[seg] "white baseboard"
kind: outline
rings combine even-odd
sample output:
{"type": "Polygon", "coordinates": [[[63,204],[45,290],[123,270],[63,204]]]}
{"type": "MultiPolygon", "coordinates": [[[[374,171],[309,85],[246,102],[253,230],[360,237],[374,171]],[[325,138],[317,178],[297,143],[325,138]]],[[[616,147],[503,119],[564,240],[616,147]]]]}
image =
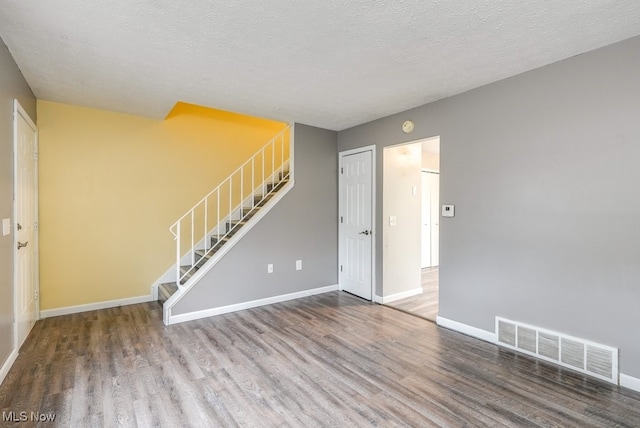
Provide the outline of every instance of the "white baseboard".
{"type": "Polygon", "coordinates": [[[169,325],[179,323],[200,319],[223,314],[267,305],[310,296],[338,290],[338,285],[332,285],[303,291],[246,302],[188,313],[169,316],[169,325]]]}
{"type": "Polygon", "coordinates": [[[0,369],[0,385],[2,384],[6,376],[16,360],[18,355],[18,350],[14,349],[9,356],[3,365],[0,369]]]}
{"type": "MultiPolygon", "coordinates": [[[[385,304],[388,303],[405,298],[406,298],[421,294],[423,293],[423,287],[419,287],[406,291],[386,296],[381,297],[381,303],[385,304]]],[[[380,296],[375,296],[378,297],[380,296]]]]}
{"type": "Polygon", "coordinates": [[[619,378],[619,385],[630,389],[636,391],[640,392],[640,378],[636,378],[631,376],[620,373],[619,378]]]}
{"type": "Polygon", "coordinates": [[[383,297],[378,295],[374,295],[373,297],[373,301],[374,303],[383,304],[383,297]]]}
{"type": "Polygon", "coordinates": [[[496,342],[496,337],[495,333],[474,327],[438,316],[437,315],[436,320],[437,325],[445,328],[459,332],[464,334],[487,342],[494,343],[496,342]]]}
{"type": "Polygon", "coordinates": [[[57,316],[72,314],[96,310],[116,307],[153,301],[154,299],[152,294],[141,296],[94,303],[60,308],[45,310],[40,310],[40,318],[42,319],[57,316]]]}

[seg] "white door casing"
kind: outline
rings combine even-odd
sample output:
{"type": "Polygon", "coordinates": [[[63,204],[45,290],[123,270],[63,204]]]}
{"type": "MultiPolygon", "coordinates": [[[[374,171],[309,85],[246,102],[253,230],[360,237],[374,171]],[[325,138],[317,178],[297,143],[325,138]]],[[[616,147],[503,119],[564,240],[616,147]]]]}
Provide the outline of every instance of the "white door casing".
{"type": "Polygon", "coordinates": [[[16,100],[14,104],[14,256],[14,282],[15,342],[16,350],[21,346],[34,324],[38,316],[38,241],[37,220],[38,180],[37,175],[38,135],[36,126],[16,100]]]}
{"type": "Polygon", "coordinates": [[[340,153],[339,208],[339,289],[348,292],[368,300],[372,300],[373,295],[375,263],[375,233],[374,228],[375,186],[374,182],[375,146],[371,146],[340,153]]]}

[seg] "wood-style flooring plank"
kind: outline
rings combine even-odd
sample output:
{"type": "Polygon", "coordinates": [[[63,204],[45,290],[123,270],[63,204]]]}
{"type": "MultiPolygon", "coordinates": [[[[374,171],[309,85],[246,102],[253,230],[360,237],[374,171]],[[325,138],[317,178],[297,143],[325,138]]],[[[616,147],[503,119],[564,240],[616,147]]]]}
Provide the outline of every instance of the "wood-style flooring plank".
{"type": "MultiPolygon", "coordinates": [[[[0,388],[0,411],[54,413],[56,421],[39,426],[176,427],[220,426],[225,427],[343,427],[347,426],[544,427],[640,427],[640,394],[441,328],[428,321],[339,292],[325,294],[167,327],[162,324],[161,307],[154,302],[47,319],[38,322],[25,342],[16,361],[0,388]]],[[[23,426],[6,422],[3,426],[23,426]]]]}
{"type": "Polygon", "coordinates": [[[397,309],[435,322],[438,314],[439,302],[439,267],[423,268],[421,274],[421,284],[423,291],[421,294],[397,300],[387,303],[387,305],[397,309]]]}

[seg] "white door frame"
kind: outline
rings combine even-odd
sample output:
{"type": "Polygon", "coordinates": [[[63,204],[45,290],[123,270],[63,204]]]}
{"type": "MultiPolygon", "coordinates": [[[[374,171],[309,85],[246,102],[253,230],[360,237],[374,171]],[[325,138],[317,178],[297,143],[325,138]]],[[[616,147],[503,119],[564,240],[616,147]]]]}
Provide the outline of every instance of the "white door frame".
{"type": "MultiPolygon", "coordinates": [[[[18,260],[17,247],[17,236],[15,232],[15,226],[17,215],[17,194],[18,170],[17,165],[18,147],[19,143],[18,138],[18,116],[22,117],[35,132],[35,150],[38,154],[38,140],[39,136],[37,127],[26,111],[20,104],[18,100],[14,98],[13,133],[13,165],[14,169],[13,174],[13,190],[14,194],[13,203],[13,264],[14,273],[13,277],[14,305],[14,348],[17,353],[19,345],[18,341],[18,323],[17,314],[19,305],[17,288],[18,286],[18,273],[17,264],[18,260]]],[[[35,317],[37,321],[40,317],[39,296],[39,228],[34,229],[34,241],[35,287],[36,298],[35,305],[35,317]]],[[[38,213],[38,162],[36,157],[35,175],[34,179],[35,187],[35,213],[36,222],[39,222],[38,213]]]]}
{"type": "MultiPolygon", "coordinates": [[[[371,291],[372,301],[377,302],[379,299],[375,292],[376,282],[376,209],[376,171],[377,167],[376,158],[376,145],[371,145],[339,152],[338,163],[339,188],[338,215],[342,210],[343,182],[343,176],[340,172],[343,162],[343,157],[363,152],[370,151],[372,155],[372,163],[371,167],[372,175],[372,180],[371,217],[372,228],[371,235],[371,291]]],[[[343,242],[344,238],[340,224],[339,214],[338,217],[338,229],[339,233],[338,242],[338,250],[339,254],[338,263],[338,290],[344,290],[341,282],[340,267],[344,256],[343,251],[343,242]]]]}

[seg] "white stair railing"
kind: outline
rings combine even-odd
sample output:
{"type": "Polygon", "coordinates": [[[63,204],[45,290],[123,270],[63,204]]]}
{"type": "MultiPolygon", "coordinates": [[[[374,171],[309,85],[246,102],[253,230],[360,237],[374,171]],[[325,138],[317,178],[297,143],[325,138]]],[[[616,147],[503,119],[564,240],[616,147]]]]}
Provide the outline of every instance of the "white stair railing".
{"type": "Polygon", "coordinates": [[[183,285],[195,271],[205,263],[209,255],[218,250],[237,230],[245,219],[253,214],[270,194],[277,191],[279,183],[290,178],[290,157],[291,123],[260,149],[174,223],[169,229],[176,239],[176,276],[178,285],[183,285]]]}

